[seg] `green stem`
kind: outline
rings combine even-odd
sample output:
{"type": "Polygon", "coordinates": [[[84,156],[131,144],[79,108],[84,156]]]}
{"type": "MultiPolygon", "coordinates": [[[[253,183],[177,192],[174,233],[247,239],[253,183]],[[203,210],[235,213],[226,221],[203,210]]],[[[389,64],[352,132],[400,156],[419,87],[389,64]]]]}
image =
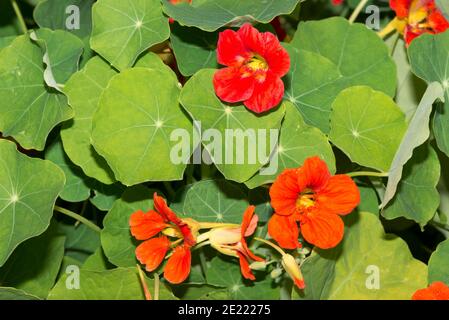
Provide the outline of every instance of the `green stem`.
{"type": "MultiPolygon", "coordinates": [[[[82,216],[84,216],[85,211],[87,207],[88,201],[89,200],[85,200],[82,205],[82,207],[81,211],[79,215],[82,216]]],[[[80,221],[78,221],[75,223],[75,227],[77,227],[79,225],[80,221]]]]}
{"type": "Polygon", "coordinates": [[[154,274],[154,300],[159,300],[160,282],[159,275],[156,271],[154,274]]]}
{"type": "Polygon", "coordinates": [[[280,247],[269,241],[258,237],[253,237],[253,241],[254,240],[261,242],[270,246],[280,253],[283,257],[286,254],[280,247]]]}
{"type": "Polygon", "coordinates": [[[358,16],[364,7],[365,7],[369,0],[361,0],[360,2],[351,15],[349,19],[349,22],[352,23],[356,20],[358,16]]]}
{"type": "Polygon", "coordinates": [[[70,217],[84,224],[91,229],[99,233],[100,231],[101,233],[101,228],[92,222],[76,213],[73,212],[69,210],[55,205],[54,210],[70,217]]]}
{"type": "Polygon", "coordinates": [[[20,9],[15,0],[11,0],[11,4],[19,21],[19,23],[23,33],[26,34],[28,33],[28,30],[20,9]]]}
{"type": "Polygon", "coordinates": [[[388,173],[382,172],[363,171],[362,171],[357,171],[359,172],[353,172],[345,174],[350,177],[368,176],[377,177],[388,177],[388,173]]]}
{"type": "Polygon", "coordinates": [[[394,38],[395,36],[394,41],[394,42],[390,52],[390,55],[393,56],[399,40],[399,33],[395,33],[394,38]]]}
{"type": "Polygon", "coordinates": [[[152,300],[151,294],[148,288],[145,278],[144,274],[140,266],[141,265],[137,265],[137,269],[138,271],[141,284],[142,288],[144,292],[145,298],[145,300],[152,300]]]}

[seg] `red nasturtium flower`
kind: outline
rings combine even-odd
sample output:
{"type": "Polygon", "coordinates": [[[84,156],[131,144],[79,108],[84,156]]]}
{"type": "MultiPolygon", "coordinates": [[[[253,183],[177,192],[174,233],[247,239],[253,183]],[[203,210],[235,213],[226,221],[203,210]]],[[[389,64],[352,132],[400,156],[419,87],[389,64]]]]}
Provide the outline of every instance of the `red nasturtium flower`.
{"type": "Polygon", "coordinates": [[[397,17],[393,22],[397,30],[404,35],[404,38],[407,44],[410,44],[413,39],[425,33],[429,33],[434,34],[443,32],[449,28],[449,23],[438,8],[436,7],[435,0],[390,0],[390,6],[395,12],[397,17]]]}
{"type": "Polygon", "coordinates": [[[241,27],[238,31],[226,30],[220,33],[217,48],[218,62],[228,67],[219,70],[215,73],[213,81],[216,94],[222,100],[230,103],[243,102],[246,107],[257,113],[261,113],[276,107],[281,101],[284,94],[284,85],[281,79],[288,71],[290,67],[290,58],[287,52],[281,45],[275,35],[269,32],[261,33],[248,23],[241,27]]]}
{"type": "Polygon", "coordinates": [[[336,6],[340,5],[345,1],[343,0],[333,0],[331,1],[334,6],[336,6]]]}
{"type": "Polygon", "coordinates": [[[164,268],[164,278],[171,283],[175,284],[183,282],[188,276],[190,272],[191,260],[191,255],[190,248],[196,244],[194,232],[197,232],[194,222],[187,219],[180,219],[176,215],[167,205],[163,198],[154,193],[153,197],[155,210],[151,210],[146,213],[140,210],[133,213],[130,218],[130,226],[131,234],[138,240],[146,240],[136,248],[136,256],[139,261],[146,266],[146,270],[150,272],[155,270],[162,262],[170,249],[173,247],[172,254],[169,258],[164,268]],[[177,237],[177,241],[171,242],[169,237],[177,237]],[[182,244],[176,245],[181,242],[182,244]]]}
{"type": "Polygon", "coordinates": [[[316,156],[305,160],[302,167],[295,169],[287,169],[279,175],[270,189],[271,204],[275,211],[269,222],[268,227],[269,234],[278,242],[281,247],[288,249],[294,249],[300,247],[298,240],[299,234],[298,222],[299,222],[302,236],[308,242],[320,248],[325,249],[336,246],[342,239],[344,231],[344,223],[339,215],[349,214],[360,203],[360,194],[356,185],[349,176],[342,174],[331,176],[326,163],[316,156]]]}
{"type": "Polygon", "coordinates": [[[412,297],[412,300],[449,300],[449,287],[441,281],[438,281],[433,283],[428,287],[424,289],[417,290],[412,297]]]}
{"type": "Polygon", "coordinates": [[[250,260],[257,261],[263,261],[265,260],[255,255],[248,247],[245,237],[248,237],[252,235],[257,227],[258,220],[258,216],[254,214],[255,206],[249,206],[244,213],[240,227],[225,227],[213,229],[210,234],[209,239],[211,246],[223,254],[239,258],[241,272],[245,279],[255,280],[255,277],[250,268],[249,263],[250,260]]]}

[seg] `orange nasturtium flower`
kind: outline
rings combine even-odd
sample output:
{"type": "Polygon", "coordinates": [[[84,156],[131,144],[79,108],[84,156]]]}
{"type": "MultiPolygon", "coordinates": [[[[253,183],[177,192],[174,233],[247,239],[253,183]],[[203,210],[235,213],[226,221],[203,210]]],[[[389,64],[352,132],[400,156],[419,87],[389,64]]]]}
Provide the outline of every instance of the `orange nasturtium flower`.
{"type": "Polygon", "coordinates": [[[151,210],[146,213],[140,210],[133,213],[130,218],[130,226],[131,234],[138,240],[146,240],[136,248],[136,256],[139,261],[146,266],[146,270],[150,272],[158,268],[171,248],[173,248],[172,253],[167,262],[164,268],[164,278],[171,283],[176,284],[183,282],[188,276],[190,272],[191,262],[191,253],[190,248],[196,244],[196,234],[198,230],[195,222],[190,219],[180,219],[176,215],[168,206],[163,198],[154,193],[153,199],[155,210],[151,210]],[[171,243],[169,237],[179,238],[171,243]]]}
{"type": "Polygon", "coordinates": [[[268,231],[271,237],[275,239],[282,248],[293,249],[300,247],[298,240],[299,234],[298,221],[300,226],[302,236],[308,242],[320,248],[325,249],[334,247],[341,241],[344,233],[344,224],[339,215],[349,214],[360,203],[360,194],[356,185],[349,176],[342,174],[331,176],[326,163],[316,156],[305,160],[302,167],[295,169],[287,169],[280,174],[270,189],[271,204],[275,211],[268,224],[268,231]]]}
{"type": "Polygon", "coordinates": [[[449,300],[449,287],[441,281],[438,281],[433,283],[428,287],[424,289],[417,290],[412,296],[412,300],[449,300]]]}
{"type": "Polygon", "coordinates": [[[408,46],[413,39],[425,33],[435,34],[443,32],[449,28],[449,23],[438,8],[436,7],[435,0],[390,0],[390,7],[396,12],[396,17],[385,30],[387,34],[391,29],[395,29],[399,32],[404,35],[404,39],[408,46]]]}
{"type": "Polygon", "coordinates": [[[239,258],[241,272],[244,278],[252,280],[256,279],[250,268],[249,264],[249,260],[258,261],[263,261],[265,260],[255,255],[248,247],[245,237],[248,237],[252,235],[257,227],[258,220],[258,216],[254,214],[255,206],[249,206],[244,213],[241,225],[238,227],[228,227],[216,228],[210,231],[209,239],[211,246],[223,254],[239,258]]]}

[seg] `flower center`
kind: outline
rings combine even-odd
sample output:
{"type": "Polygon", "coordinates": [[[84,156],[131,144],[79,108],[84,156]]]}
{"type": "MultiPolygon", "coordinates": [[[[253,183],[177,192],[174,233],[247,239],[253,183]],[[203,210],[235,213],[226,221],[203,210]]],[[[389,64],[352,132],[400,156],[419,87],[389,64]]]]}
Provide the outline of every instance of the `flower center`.
{"type": "Polygon", "coordinates": [[[410,8],[408,20],[408,24],[419,29],[423,29],[428,28],[428,23],[427,25],[426,21],[428,17],[430,8],[429,8],[419,0],[414,0],[416,1],[413,1],[410,8]]]}
{"type": "Polygon", "coordinates": [[[246,63],[246,66],[253,71],[267,71],[268,69],[268,65],[264,58],[256,54],[246,63]]]}
{"type": "Polygon", "coordinates": [[[301,210],[307,209],[314,206],[315,204],[315,196],[313,190],[307,188],[302,192],[300,194],[296,202],[296,207],[301,210]]]}

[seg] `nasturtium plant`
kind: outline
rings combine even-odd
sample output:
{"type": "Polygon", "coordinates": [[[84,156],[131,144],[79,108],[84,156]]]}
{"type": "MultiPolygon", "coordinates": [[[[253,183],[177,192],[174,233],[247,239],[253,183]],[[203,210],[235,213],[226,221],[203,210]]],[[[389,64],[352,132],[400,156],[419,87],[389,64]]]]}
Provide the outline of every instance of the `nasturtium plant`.
{"type": "Polygon", "coordinates": [[[5,102],[0,106],[1,119],[0,124],[0,130],[4,136],[11,136],[16,140],[26,149],[44,150],[45,142],[51,130],[60,123],[71,118],[74,110],[68,105],[66,96],[45,84],[44,77],[44,51],[26,35],[16,37],[12,43],[0,51],[0,100],[5,102]],[[10,105],[4,103],[15,100],[17,102],[10,105]]]}
{"type": "MultiPolygon", "coordinates": [[[[447,169],[449,159],[449,21],[447,0],[392,0],[388,1],[346,0],[0,0],[0,300],[293,300],[300,310],[304,300],[372,299],[377,300],[449,300],[449,200],[447,169]]],[[[189,314],[188,304],[172,301],[166,313],[189,314]]],[[[259,312],[270,312],[268,304],[250,303],[265,308],[259,312]]]]}
{"type": "Polygon", "coordinates": [[[163,15],[160,1],[156,0],[141,0],[133,1],[107,0],[99,0],[94,5],[92,9],[92,19],[93,23],[92,36],[90,40],[92,49],[101,55],[113,66],[120,70],[133,65],[138,55],[150,47],[166,40],[169,36],[168,19],[163,15]]]}

